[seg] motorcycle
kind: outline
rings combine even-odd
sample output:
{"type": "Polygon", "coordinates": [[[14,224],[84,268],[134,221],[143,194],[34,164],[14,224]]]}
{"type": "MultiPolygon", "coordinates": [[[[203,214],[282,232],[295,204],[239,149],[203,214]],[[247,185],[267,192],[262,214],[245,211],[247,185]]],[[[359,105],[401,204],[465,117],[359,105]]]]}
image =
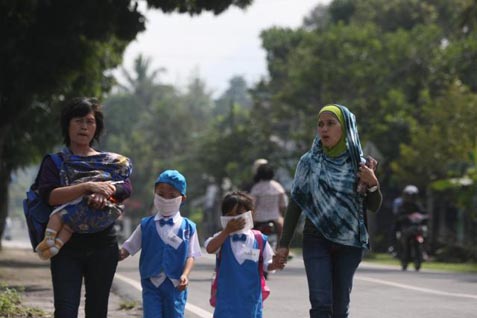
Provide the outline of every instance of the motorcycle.
{"type": "Polygon", "coordinates": [[[424,244],[427,233],[427,222],[429,218],[428,215],[418,212],[414,212],[405,216],[405,225],[399,234],[399,238],[401,243],[401,264],[402,270],[407,270],[409,262],[413,262],[415,270],[419,271],[425,258],[425,251],[424,244]]]}
{"type": "MultiPolygon", "coordinates": [[[[268,220],[270,221],[265,221],[261,222],[255,221],[254,224],[254,229],[259,231],[268,236],[268,242],[272,249],[275,251],[277,247],[278,243],[278,229],[277,224],[272,220],[268,220]]],[[[264,276],[267,280],[268,278],[268,272],[264,272],[264,276]]]]}

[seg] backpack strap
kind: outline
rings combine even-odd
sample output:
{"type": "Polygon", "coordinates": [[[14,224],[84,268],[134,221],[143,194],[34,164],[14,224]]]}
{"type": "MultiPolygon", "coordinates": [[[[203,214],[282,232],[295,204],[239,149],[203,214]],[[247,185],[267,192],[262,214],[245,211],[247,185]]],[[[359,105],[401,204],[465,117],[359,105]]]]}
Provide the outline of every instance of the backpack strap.
{"type": "Polygon", "coordinates": [[[61,153],[51,153],[53,154],[49,154],[49,155],[53,161],[57,169],[60,170],[63,162],[63,160],[60,154],[61,153]]]}
{"type": "Polygon", "coordinates": [[[259,255],[259,267],[260,275],[263,275],[263,261],[264,263],[263,256],[264,242],[262,234],[260,231],[251,229],[254,234],[256,240],[257,240],[260,252],[259,255]]]}
{"type": "Polygon", "coordinates": [[[62,166],[63,160],[61,153],[51,153],[44,156],[40,165],[40,167],[37,174],[33,184],[33,188],[36,189],[38,185],[40,173],[42,170],[46,159],[49,157],[52,159],[57,169],[60,170],[62,166]]]}

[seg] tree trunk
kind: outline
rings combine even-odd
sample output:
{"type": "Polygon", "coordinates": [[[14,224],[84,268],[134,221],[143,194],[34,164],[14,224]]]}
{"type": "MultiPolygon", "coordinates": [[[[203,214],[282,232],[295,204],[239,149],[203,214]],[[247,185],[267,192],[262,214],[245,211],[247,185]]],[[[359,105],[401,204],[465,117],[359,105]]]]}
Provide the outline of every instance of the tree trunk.
{"type": "MultiPolygon", "coordinates": [[[[6,221],[8,214],[8,192],[9,194],[8,188],[10,180],[10,176],[11,172],[10,169],[6,168],[4,162],[0,160],[0,165],[1,169],[0,170],[0,238],[2,238],[5,227],[6,221]]],[[[2,247],[0,239],[0,251],[2,247]]]]}

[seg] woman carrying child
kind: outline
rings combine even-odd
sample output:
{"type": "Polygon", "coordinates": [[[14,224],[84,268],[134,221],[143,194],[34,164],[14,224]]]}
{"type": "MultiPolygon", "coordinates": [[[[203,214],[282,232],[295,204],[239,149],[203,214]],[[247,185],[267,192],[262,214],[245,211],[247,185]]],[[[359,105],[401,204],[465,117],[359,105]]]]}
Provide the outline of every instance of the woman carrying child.
{"type": "MultiPolygon", "coordinates": [[[[105,222],[94,218],[96,212],[100,216],[113,205],[129,197],[131,193],[131,185],[128,177],[132,168],[128,159],[119,155],[98,151],[91,146],[98,140],[104,126],[101,105],[94,99],[81,97],[72,99],[64,105],[61,115],[61,126],[66,150],[60,154],[63,160],[63,168],[58,169],[50,156],[46,156],[39,173],[39,192],[42,199],[51,206],[60,206],[84,197],[84,203],[72,204],[70,210],[60,222],[59,229],[64,221],[66,225],[74,228],[77,220],[74,216],[76,211],[85,205],[92,209],[91,213],[93,217],[88,223],[91,227],[88,233],[75,232],[50,262],[54,294],[55,318],[65,317],[77,317],[83,279],[85,283],[85,317],[107,317],[109,295],[119,256],[116,235],[113,222],[105,222]],[[94,178],[90,181],[80,182],[81,176],[98,176],[103,172],[108,172],[110,176],[94,178]],[[108,163],[114,163],[112,171],[107,169],[108,163]],[[117,180],[123,182],[114,184],[111,180],[117,180]],[[74,162],[79,165],[74,168],[74,162]]],[[[57,230],[50,229],[47,238],[53,241],[56,247],[57,230]]],[[[45,253],[45,258],[51,256],[50,244],[45,241],[42,246],[48,246],[48,249],[37,249],[45,253]]]]}

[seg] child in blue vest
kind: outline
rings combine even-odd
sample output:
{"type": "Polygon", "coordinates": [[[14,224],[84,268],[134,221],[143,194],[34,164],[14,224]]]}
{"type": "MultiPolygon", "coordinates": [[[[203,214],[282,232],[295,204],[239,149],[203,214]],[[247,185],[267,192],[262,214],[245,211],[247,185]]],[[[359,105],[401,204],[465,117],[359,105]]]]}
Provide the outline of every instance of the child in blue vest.
{"type": "Polygon", "coordinates": [[[260,252],[263,258],[263,271],[270,271],[283,268],[276,262],[272,263],[273,251],[267,241],[267,237],[261,233],[263,240],[263,251],[259,251],[259,245],[252,230],[253,224],[252,212],[253,208],[253,198],[242,192],[231,192],[224,197],[222,204],[222,215],[221,219],[223,230],[205,241],[205,247],[208,253],[217,253],[220,263],[217,270],[217,288],[214,318],[262,318],[262,292],[259,265],[260,252]]]}
{"type": "Polygon", "coordinates": [[[186,178],[176,170],[166,170],[159,175],[155,182],[154,205],[157,211],[156,215],[144,218],[133,233],[125,242],[120,250],[120,261],[141,250],[139,268],[141,277],[144,318],[175,318],[184,317],[184,312],[187,296],[188,277],[193,266],[195,258],[201,256],[199,243],[195,224],[187,218],[181,216],[179,209],[186,198],[186,178]]]}

